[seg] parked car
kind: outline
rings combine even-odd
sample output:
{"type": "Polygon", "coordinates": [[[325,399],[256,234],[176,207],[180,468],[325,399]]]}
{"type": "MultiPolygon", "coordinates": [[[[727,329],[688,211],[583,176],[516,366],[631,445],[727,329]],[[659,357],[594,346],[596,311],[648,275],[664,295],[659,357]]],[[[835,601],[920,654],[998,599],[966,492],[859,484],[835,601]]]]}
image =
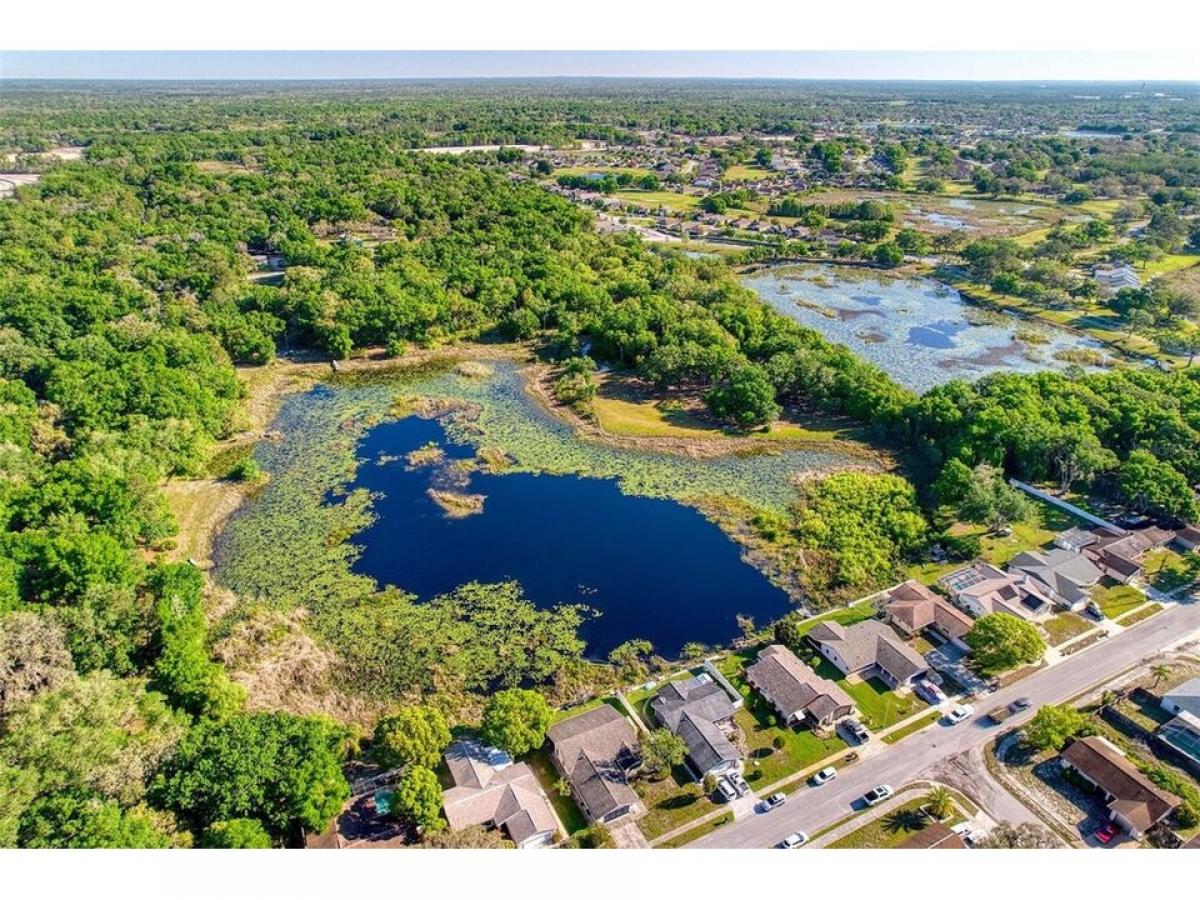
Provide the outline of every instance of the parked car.
{"type": "Polygon", "coordinates": [[[1105,619],[1105,616],[1100,606],[1094,600],[1089,600],[1085,607],[1085,612],[1092,617],[1101,621],[1105,619]]]}
{"type": "Polygon", "coordinates": [[[987,719],[994,724],[1000,724],[1010,717],[1014,713],[1010,706],[1002,706],[989,711],[987,715],[987,719]]]}
{"type": "Polygon", "coordinates": [[[822,785],[832,780],[837,777],[837,769],[831,765],[822,769],[813,775],[811,779],[813,785],[818,786],[822,785]]]}
{"type": "Polygon", "coordinates": [[[864,743],[868,741],[870,737],[870,733],[864,725],[855,718],[846,719],[845,727],[851,736],[859,743],[864,743]]]}
{"type": "Polygon", "coordinates": [[[927,680],[921,680],[915,686],[915,690],[918,695],[932,705],[937,705],[945,701],[947,698],[945,694],[938,686],[927,680]]]}
{"type": "Polygon", "coordinates": [[[969,824],[964,821],[952,826],[952,831],[959,836],[962,841],[968,845],[973,845],[977,838],[976,834],[971,828],[969,824]]]}
{"type": "Polygon", "coordinates": [[[952,726],[958,724],[969,718],[974,713],[974,707],[970,704],[956,704],[947,711],[946,717],[952,726]]]}
{"type": "Polygon", "coordinates": [[[1093,835],[1101,844],[1109,844],[1120,832],[1119,827],[1110,822],[1098,829],[1093,835]]]}
{"type": "Polygon", "coordinates": [[[776,808],[782,805],[786,802],[786,795],[781,792],[778,792],[766,798],[762,805],[765,812],[776,808]]]}
{"type": "Polygon", "coordinates": [[[724,801],[729,802],[737,798],[738,794],[735,788],[725,776],[720,776],[716,782],[716,788],[717,792],[724,801]]]}
{"type": "Polygon", "coordinates": [[[894,792],[891,786],[884,784],[876,787],[867,792],[863,798],[867,807],[872,807],[892,796],[894,792]]]}
{"type": "Polygon", "coordinates": [[[802,831],[798,831],[784,838],[776,847],[783,849],[794,849],[804,846],[809,840],[808,835],[802,831]]]}
{"type": "Polygon", "coordinates": [[[741,773],[735,771],[726,776],[731,785],[737,793],[739,797],[744,796],[750,792],[750,787],[744,778],[741,773]]]}

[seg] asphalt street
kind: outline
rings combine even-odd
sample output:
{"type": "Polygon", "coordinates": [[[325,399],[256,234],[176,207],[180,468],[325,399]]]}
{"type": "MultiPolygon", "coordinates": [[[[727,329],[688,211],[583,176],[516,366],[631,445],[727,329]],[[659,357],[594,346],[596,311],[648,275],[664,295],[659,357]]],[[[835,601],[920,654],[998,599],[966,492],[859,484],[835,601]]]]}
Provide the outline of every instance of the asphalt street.
{"type": "Polygon", "coordinates": [[[1193,602],[1169,608],[1145,622],[979,700],[973,718],[954,727],[940,722],[840,772],[837,779],[820,787],[805,786],[792,793],[784,805],[772,811],[745,817],[718,829],[687,846],[695,848],[770,848],[791,832],[802,830],[812,835],[861,809],[861,795],[876,785],[886,783],[897,789],[914,780],[933,776],[942,760],[986,746],[999,729],[984,722],[986,712],[1022,696],[1032,699],[1031,709],[1005,721],[1004,729],[1027,722],[1038,706],[1063,702],[1099,684],[1188,637],[1200,628],[1200,603],[1193,602]]]}

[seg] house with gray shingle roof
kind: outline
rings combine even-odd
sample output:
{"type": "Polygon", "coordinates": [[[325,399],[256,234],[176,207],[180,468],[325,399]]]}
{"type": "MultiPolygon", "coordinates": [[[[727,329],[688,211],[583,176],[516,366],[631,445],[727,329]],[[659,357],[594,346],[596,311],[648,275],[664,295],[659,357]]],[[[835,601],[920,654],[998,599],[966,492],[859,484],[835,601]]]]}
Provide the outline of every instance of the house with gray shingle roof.
{"type": "Polygon", "coordinates": [[[681,738],[687,746],[686,764],[699,781],[710,773],[718,775],[736,769],[741,761],[741,754],[727,736],[736,728],[733,723],[735,707],[723,688],[711,679],[692,677],[665,684],[648,705],[653,719],[681,738]]]}
{"type": "Polygon", "coordinates": [[[501,829],[520,848],[541,847],[551,843],[558,828],[558,820],[532,769],[526,763],[514,763],[506,753],[473,741],[459,740],[445,750],[444,759],[454,785],[443,793],[443,811],[451,830],[457,830],[475,825],[501,829]]]}
{"type": "Polygon", "coordinates": [[[546,733],[552,748],[552,758],[558,770],[571,786],[574,797],[587,818],[593,822],[608,822],[625,815],[644,811],[638,797],[629,784],[630,777],[640,764],[636,733],[628,720],[609,704],[602,705],[556,723],[546,733]]]}
{"type": "Polygon", "coordinates": [[[924,658],[905,642],[891,626],[876,620],[868,620],[845,626],[831,620],[821,622],[809,632],[808,637],[822,655],[836,666],[845,676],[856,675],[865,678],[878,677],[891,688],[905,687],[928,672],[928,665],[924,658]]]}
{"type": "Polygon", "coordinates": [[[840,720],[855,713],[854,701],[835,683],[818,675],[785,646],[776,643],[761,650],[757,661],[746,668],[746,678],[772,705],[786,724],[792,725],[807,721],[815,728],[830,728],[840,720]]]}
{"type": "Polygon", "coordinates": [[[1057,604],[1069,610],[1079,610],[1090,600],[1090,589],[1098,583],[1102,574],[1100,570],[1090,559],[1076,551],[1056,547],[1048,551],[1025,551],[1018,554],[1009,562],[1009,570],[1037,580],[1046,588],[1049,595],[1057,604]]]}

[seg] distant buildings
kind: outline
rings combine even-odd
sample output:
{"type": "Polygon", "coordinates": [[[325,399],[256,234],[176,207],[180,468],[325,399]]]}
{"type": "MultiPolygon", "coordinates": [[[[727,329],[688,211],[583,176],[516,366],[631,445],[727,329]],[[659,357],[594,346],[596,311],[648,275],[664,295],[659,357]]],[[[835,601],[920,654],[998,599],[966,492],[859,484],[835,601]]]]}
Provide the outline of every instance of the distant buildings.
{"type": "Polygon", "coordinates": [[[1109,267],[1098,267],[1093,270],[1093,277],[1101,289],[1102,293],[1109,294],[1115,294],[1124,288],[1135,289],[1142,287],[1140,279],[1132,267],[1126,264],[1109,267]]]}

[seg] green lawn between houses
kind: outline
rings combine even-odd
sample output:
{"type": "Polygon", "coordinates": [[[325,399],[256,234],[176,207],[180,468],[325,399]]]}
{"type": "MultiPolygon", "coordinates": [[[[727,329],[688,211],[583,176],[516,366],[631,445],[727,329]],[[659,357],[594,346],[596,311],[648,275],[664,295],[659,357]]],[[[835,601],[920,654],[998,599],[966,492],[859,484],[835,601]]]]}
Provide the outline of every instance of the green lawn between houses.
{"type": "Polygon", "coordinates": [[[648,811],[638,822],[640,829],[648,841],[675,829],[694,819],[717,810],[719,806],[704,795],[702,786],[690,780],[690,775],[683,766],[675,768],[672,774],[658,781],[642,778],[637,779],[633,786],[648,811]]]}
{"type": "Polygon", "coordinates": [[[544,746],[527,755],[524,759],[533,770],[547,797],[550,801],[569,836],[587,827],[588,822],[571,797],[569,792],[561,794],[556,787],[561,778],[551,759],[548,747],[544,746]]]}

